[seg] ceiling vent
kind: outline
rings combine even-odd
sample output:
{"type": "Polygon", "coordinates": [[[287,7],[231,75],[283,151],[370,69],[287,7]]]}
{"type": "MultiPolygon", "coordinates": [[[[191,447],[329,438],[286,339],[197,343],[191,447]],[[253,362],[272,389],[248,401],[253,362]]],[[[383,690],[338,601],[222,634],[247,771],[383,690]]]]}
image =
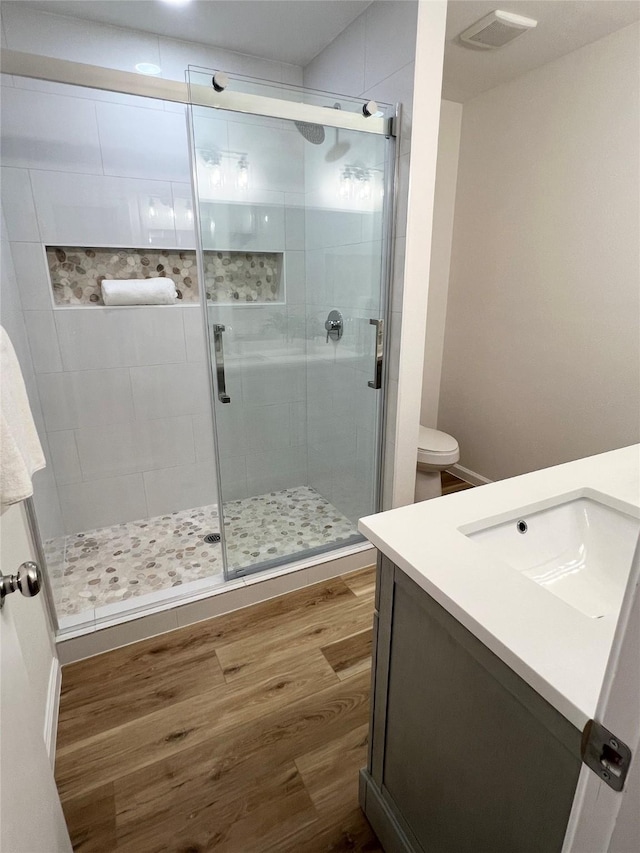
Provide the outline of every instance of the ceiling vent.
{"type": "Polygon", "coordinates": [[[460,34],[460,39],[463,43],[486,49],[495,49],[501,47],[517,38],[532,28],[537,26],[536,20],[512,13],[496,10],[480,20],[460,34]]]}

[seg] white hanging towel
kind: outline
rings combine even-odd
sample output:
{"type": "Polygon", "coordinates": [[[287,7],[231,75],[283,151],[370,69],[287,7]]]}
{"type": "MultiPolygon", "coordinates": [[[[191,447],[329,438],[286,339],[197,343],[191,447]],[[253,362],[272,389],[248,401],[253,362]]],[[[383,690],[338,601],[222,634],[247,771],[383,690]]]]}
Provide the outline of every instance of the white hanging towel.
{"type": "Polygon", "coordinates": [[[33,494],[32,475],[37,471],[45,467],[45,459],[33,419],[22,375],[13,346],[5,330],[0,325],[0,504],[5,505],[19,502],[33,494]]]}
{"type": "Polygon", "coordinates": [[[166,277],[156,277],[147,279],[133,279],[103,280],[101,284],[102,297],[105,305],[143,305],[174,304],[177,299],[177,291],[173,280],[166,277]]]}

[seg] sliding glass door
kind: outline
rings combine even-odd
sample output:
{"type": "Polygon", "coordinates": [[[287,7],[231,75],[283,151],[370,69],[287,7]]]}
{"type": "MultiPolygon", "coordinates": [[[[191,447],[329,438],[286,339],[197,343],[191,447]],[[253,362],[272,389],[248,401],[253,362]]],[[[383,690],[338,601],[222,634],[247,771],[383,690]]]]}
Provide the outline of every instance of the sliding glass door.
{"type": "Polygon", "coordinates": [[[221,93],[212,86],[213,71],[190,71],[192,100],[198,105],[192,107],[192,153],[196,185],[200,243],[199,260],[204,287],[215,413],[219,503],[227,577],[234,577],[358,543],[357,519],[377,510],[383,394],[382,367],[387,284],[387,211],[389,204],[387,173],[393,154],[382,113],[365,118],[361,103],[298,90],[269,87],[252,81],[232,79],[221,93]]]}

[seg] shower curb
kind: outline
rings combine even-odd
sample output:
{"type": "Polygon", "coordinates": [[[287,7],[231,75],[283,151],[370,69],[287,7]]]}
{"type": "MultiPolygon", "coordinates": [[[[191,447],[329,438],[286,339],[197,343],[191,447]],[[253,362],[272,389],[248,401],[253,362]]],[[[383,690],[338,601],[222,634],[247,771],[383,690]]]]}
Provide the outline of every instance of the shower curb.
{"type": "Polygon", "coordinates": [[[64,665],[99,654],[264,601],[375,564],[376,552],[372,545],[364,544],[341,556],[292,567],[284,571],[271,571],[246,577],[239,581],[220,585],[217,589],[199,593],[193,598],[182,603],[169,601],[151,611],[142,611],[79,630],[75,635],[58,637],[56,643],[60,664],[64,665]]]}

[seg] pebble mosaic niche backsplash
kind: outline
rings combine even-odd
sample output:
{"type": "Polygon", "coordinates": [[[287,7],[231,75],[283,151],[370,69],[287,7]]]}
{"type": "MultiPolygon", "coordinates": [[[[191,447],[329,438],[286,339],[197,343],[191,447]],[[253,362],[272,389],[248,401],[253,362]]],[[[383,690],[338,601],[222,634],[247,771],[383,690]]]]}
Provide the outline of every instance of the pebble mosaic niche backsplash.
{"type": "Polygon", "coordinates": [[[241,302],[252,303],[284,302],[284,295],[282,289],[282,253],[251,253],[224,251],[204,251],[204,259],[206,292],[208,301],[227,303],[241,302]]]}
{"type": "MultiPolygon", "coordinates": [[[[195,251],[65,247],[47,246],[46,253],[55,304],[65,306],[88,305],[103,306],[100,283],[105,279],[139,279],[159,276],[173,278],[180,299],[188,303],[198,302],[198,276],[195,251]]],[[[261,252],[204,251],[206,295],[209,301],[223,303],[267,303],[284,301],[282,289],[282,254],[261,252]]]]}

